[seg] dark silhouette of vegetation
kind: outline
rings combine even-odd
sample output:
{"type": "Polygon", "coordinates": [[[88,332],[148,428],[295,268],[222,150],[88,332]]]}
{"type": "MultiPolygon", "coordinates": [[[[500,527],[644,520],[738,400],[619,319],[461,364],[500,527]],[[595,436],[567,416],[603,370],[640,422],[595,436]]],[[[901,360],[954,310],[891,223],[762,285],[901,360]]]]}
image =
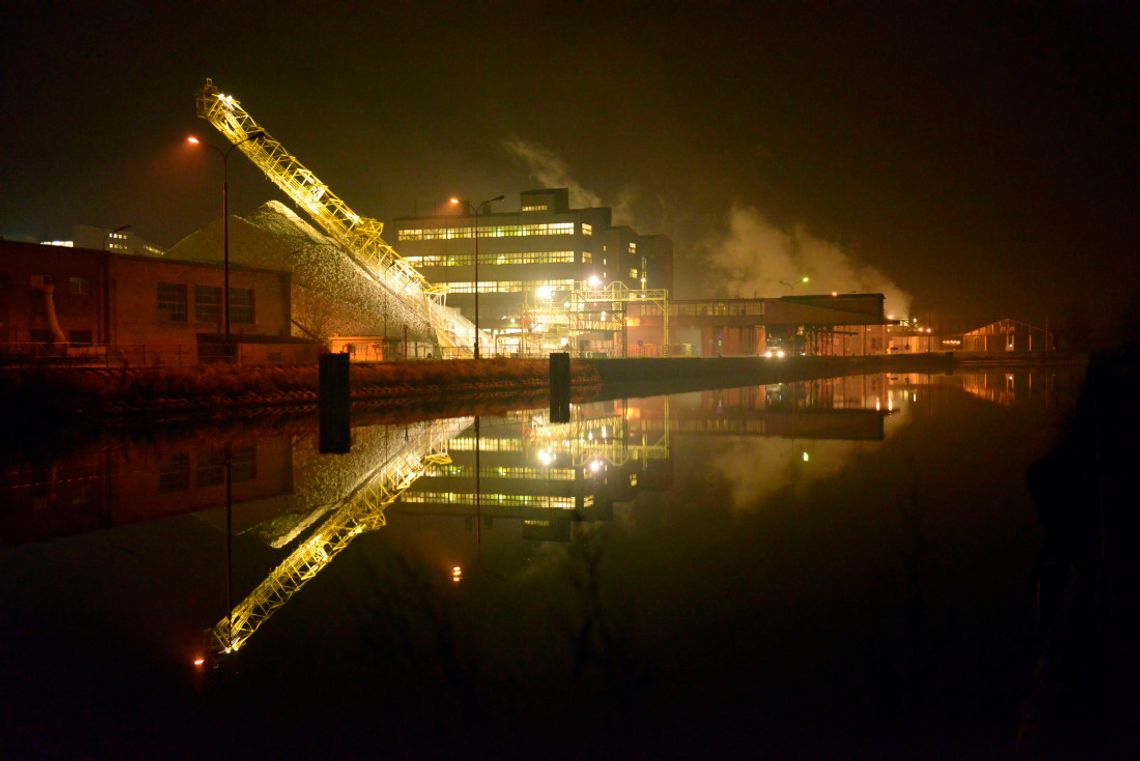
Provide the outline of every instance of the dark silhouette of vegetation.
{"type": "Polygon", "coordinates": [[[1134,469],[1140,457],[1140,401],[1140,298],[1133,298],[1122,322],[1121,347],[1092,355],[1075,415],[1055,449],[1028,469],[1027,483],[1036,503],[1044,537],[1039,563],[1040,654],[1035,677],[1035,692],[1027,704],[1022,729],[1022,745],[1033,758],[1140,758],[1140,615],[1140,522],[1134,469]]]}

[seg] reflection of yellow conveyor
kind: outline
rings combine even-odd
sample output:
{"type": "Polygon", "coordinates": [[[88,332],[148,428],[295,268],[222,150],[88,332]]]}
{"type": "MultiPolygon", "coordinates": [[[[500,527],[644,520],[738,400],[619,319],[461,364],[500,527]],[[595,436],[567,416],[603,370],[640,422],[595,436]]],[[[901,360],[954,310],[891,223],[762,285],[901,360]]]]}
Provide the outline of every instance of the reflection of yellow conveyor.
{"type": "Polygon", "coordinates": [[[428,465],[450,462],[446,450],[448,440],[471,424],[472,418],[457,418],[448,420],[426,422],[409,426],[407,443],[359,484],[323,524],[275,569],[259,585],[210,631],[209,646],[215,653],[230,653],[240,648],[264,622],[309,580],[315,576],[359,534],[385,526],[384,510],[421,476],[428,465]]]}

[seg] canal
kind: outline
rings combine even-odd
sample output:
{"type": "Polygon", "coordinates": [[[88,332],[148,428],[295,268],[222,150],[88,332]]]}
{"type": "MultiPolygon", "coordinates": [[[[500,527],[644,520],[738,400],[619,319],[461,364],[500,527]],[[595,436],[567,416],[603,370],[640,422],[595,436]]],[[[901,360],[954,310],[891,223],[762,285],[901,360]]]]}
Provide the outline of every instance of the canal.
{"type": "Polygon", "coordinates": [[[240,424],[75,440],[62,431],[6,454],[0,492],[0,674],[2,754],[6,758],[210,758],[236,755],[375,757],[689,755],[746,751],[788,758],[994,757],[1014,749],[1033,690],[1040,644],[1037,586],[1042,533],[1025,481],[1026,468],[1050,449],[1077,400],[1079,368],[1015,369],[935,375],[880,374],[574,404],[570,423],[551,423],[546,409],[478,409],[455,419],[358,413],[349,454],[321,454],[314,416],[256,418],[240,424]]]}

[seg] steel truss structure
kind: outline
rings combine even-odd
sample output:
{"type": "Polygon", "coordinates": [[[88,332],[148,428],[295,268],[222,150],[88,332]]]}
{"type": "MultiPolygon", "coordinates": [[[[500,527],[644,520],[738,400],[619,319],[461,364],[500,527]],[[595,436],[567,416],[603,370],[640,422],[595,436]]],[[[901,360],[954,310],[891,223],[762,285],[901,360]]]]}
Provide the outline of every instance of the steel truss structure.
{"type": "MultiPolygon", "coordinates": [[[[308,214],[367,274],[413,309],[433,330],[443,355],[454,357],[470,356],[474,350],[475,325],[456,311],[445,306],[446,289],[431,284],[382,239],[383,224],[378,220],[358,215],[324,183],[276,140],[232,96],[223,93],[208,78],[197,94],[197,115],[208,121],[228,140],[235,145],[279,188],[308,214]],[[264,135],[258,139],[247,139],[258,132],[264,135]]],[[[481,344],[492,345],[489,340],[481,338],[481,344]]]]}
{"type": "Polygon", "coordinates": [[[384,510],[415,482],[430,465],[451,463],[446,448],[448,440],[472,424],[474,419],[468,417],[422,423],[410,427],[407,443],[395,454],[369,474],[340,504],[325,522],[208,632],[208,646],[214,654],[232,653],[242,647],[255,632],[303,586],[323,569],[360,534],[386,526],[384,510]]]}
{"type": "Polygon", "coordinates": [[[540,303],[527,306],[527,320],[529,324],[564,327],[567,331],[571,342],[583,334],[591,332],[608,332],[614,335],[616,344],[618,334],[623,335],[627,322],[627,304],[647,304],[657,308],[662,316],[662,355],[668,357],[669,339],[669,295],[667,289],[630,288],[620,281],[615,281],[599,286],[593,286],[587,281],[577,281],[563,304],[554,304],[540,299],[540,303]]]}

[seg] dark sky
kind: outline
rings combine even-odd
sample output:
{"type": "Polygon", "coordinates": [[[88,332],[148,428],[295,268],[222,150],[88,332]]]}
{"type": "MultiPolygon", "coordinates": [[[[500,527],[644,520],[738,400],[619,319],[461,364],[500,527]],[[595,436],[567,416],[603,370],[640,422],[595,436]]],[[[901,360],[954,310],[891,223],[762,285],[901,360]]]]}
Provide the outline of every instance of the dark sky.
{"type": "MultiPolygon", "coordinates": [[[[194,116],[194,89],[209,75],[361,214],[386,220],[424,210],[455,192],[476,199],[506,193],[505,211],[517,203],[517,192],[539,185],[525,163],[503,146],[511,138],[541,147],[564,161],[575,181],[610,205],[626,204],[640,233],[668,233],[676,242],[679,296],[694,296],[733,209],[752,209],[786,230],[795,224],[882,272],[914,297],[914,314],[985,319],[1111,319],[1140,283],[1137,98],[1140,4],[844,3],[345,3],[37,3],[4,1],[3,117],[0,121],[0,234],[12,238],[69,238],[72,224],[126,225],[159,245],[169,245],[218,216],[221,167],[215,156],[187,151],[182,141],[192,131],[220,143],[220,138],[194,116]]],[[[231,159],[231,211],[244,214],[279,193],[236,152],[231,159]]]]}

